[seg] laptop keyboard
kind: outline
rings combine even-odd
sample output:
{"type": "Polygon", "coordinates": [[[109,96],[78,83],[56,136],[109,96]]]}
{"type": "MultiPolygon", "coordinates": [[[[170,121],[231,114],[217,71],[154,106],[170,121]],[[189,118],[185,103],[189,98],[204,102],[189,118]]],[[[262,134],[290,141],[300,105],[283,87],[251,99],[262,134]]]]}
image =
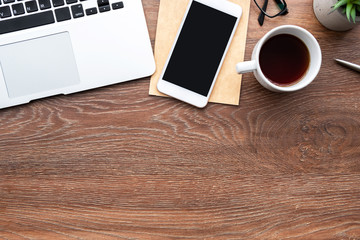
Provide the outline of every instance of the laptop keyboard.
{"type": "Polygon", "coordinates": [[[102,13],[112,10],[122,9],[124,6],[123,2],[121,1],[110,4],[109,0],[97,0],[96,6],[84,9],[83,0],[15,0],[0,0],[0,34],[8,33],[26,29],[69,20],[102,13]]]}

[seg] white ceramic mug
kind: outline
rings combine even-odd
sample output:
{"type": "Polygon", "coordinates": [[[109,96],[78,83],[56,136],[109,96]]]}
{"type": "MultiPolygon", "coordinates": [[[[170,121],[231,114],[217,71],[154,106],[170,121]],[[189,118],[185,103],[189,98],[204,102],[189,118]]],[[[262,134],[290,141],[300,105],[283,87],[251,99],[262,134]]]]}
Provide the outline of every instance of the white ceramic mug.
{"type": "Polygon", "coordinates": [[[237,72],[241,74],[249,72],[253,72],[256,78],[261,85],[270,90],[276,92],[291,92],[299,90],[305,87],[311,83],[316,77],[321,67],[322,60],[322,56],[321,49],[317,41],[311,33],[304,29],[298,26],[292,25],[284,25],[273,29],[267,33],[264,37],[259,40],[254,49],[252,55],[252,60],[245,62],[241,62],[236,65],[237,72]],[[286,85],[282,86],[274,83],[267,78],[265,76],[261,69],[259,62],[259,57],[261,49],[265,42],[269,39],[280,34],[289,34],[294,36],[301,40],[305,44],[309,51],[310,59],[309,65],[307,71],[300,80],[292,85],[286,85]]]}

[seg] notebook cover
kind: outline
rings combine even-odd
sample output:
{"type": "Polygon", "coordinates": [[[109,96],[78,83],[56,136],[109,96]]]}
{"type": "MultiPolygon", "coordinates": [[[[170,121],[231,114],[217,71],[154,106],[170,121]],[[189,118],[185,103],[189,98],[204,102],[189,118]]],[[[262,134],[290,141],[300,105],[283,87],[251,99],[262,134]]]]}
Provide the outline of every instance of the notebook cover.
{"type": "MultiPolygon", "coordinates": [[[[238,26],[219,74],[212,93],[209,100],[211,102],[234,105],[238,105],[240,97],[241,85],[242,76],[237,74],[235,67],[237,63],[244,60],[245,49],[250,5],[250,0],[229,0],[243,7],[243,13],[238,26]]],[[[189,0],[161,0],[159,10],[155,46],[154,52],[157,70],[151,77],[149,94],[157,96],[166,96],[157,90],[156,86],[174,41],[187,7],[189,0]]]]}

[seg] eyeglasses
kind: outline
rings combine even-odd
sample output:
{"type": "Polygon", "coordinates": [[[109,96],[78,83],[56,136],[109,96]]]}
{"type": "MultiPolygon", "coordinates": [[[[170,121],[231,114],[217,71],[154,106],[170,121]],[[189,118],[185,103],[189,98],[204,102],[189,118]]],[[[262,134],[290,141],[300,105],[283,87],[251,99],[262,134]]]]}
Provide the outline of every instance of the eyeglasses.
{"type": "Polygon", "coordinates": [[[268,0],[254,0],[254,2],[261,12],[259,16],[259,24],[262,25],[264,21],[264,17],[266,16],[270,18],[274,18],[281,15],[286,15],[288,12],[287,4],[286,4],[285,0],[274,0],[277,6],[277,8],[271,8],[271,9],[267,11],[268,4],[268,0]]]}

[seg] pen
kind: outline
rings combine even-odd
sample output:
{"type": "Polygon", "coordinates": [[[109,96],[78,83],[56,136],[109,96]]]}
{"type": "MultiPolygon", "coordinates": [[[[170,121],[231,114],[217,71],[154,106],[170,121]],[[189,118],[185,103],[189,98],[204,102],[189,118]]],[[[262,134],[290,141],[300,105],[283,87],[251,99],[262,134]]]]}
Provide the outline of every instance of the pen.
{"type": "Polygon", "coordinates": [[[360,72],[360,65],[359,65],[352,63],[342,60],[338,59],[335,59],[335,61],[341,65],[349,68],[356,71],[360,72]]]}

